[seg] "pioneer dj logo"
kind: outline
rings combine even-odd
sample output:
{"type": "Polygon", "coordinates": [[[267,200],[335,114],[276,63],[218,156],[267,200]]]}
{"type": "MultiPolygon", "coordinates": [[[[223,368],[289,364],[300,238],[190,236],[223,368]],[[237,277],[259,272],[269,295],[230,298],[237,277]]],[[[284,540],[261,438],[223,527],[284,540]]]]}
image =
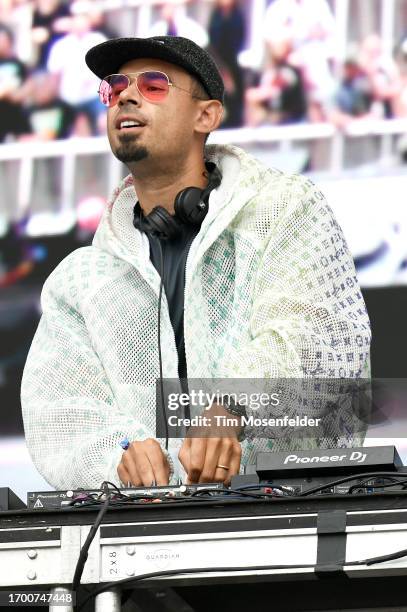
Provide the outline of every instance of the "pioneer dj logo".
{"type": "Polygon", "coordinates": [[[363,453],[359,451],[354,451],[349,454],[336,455],[332,455],[300,456],[293,454],[291,454],[286,457],[284,461],[284,465],[291,463],[301,464],[318,463],[338,463],[346,461],[350,461],[356,463],[363,463],[366,459],[368,453],[363,453]]]}
{"type": "Polygon", "coordinates": [[[165,569],[169,566],[171,561],[178,560],[180,557],[179,553],[176,553],[168,549],[160,549],[146,554],[146,560],[151,561],[160,569],[165,569]]]}

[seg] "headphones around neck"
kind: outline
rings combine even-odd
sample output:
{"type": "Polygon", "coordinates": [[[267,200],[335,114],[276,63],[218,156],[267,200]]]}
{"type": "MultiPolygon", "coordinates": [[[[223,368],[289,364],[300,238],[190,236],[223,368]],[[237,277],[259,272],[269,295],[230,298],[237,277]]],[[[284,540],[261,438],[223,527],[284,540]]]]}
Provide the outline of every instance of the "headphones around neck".
{"type": "Polygon", "coordinates": [[[220,185],[222,178],[220,171],[214,163],[206,161],[205,165],[209,175],[208,186],[204,189],[192,186],[184,189],[178,193],[175,199],[174,204],[175,215],[171,215],[163,206],[157,206],[145,217],[138,201],[134,207],[133,224],[135,228],[145,233],[148,233],[161,239],[173,240],[181,234],[182,224],[197,226],[201,225],[209,209],[209,196],[212,190],[216,188],[220,185]]]}

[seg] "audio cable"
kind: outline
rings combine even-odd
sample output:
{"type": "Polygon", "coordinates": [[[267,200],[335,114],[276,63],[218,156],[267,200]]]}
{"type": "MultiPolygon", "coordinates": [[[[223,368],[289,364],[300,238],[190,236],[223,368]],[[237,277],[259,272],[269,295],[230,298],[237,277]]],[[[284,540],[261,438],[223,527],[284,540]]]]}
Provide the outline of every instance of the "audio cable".
{"type": "Polygon", "coordinates": [[[165,435],[166,440],[165,443],[165,448],[168,452],[168,437],[169,439],[167,416],[164,398],[163,368],[162,363],[161,338],[161,319],[162,297],[164,282],[164,260],[163,251],[160,239],[158,239],[160,254],[160,264],[161,276],[158,303],[158,344],[159,364],[160,386],[162,417],[164,421],[165,435]]]}

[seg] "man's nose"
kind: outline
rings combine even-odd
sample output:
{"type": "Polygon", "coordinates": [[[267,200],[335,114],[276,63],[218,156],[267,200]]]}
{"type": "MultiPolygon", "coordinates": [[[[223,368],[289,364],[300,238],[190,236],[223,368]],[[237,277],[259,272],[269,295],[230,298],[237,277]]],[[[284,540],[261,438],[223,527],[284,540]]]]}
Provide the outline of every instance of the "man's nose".
{"type": "Polygon", "coordinates": [[[133,80],[127,88],[121,91],[118,98],[118,104],[123,105],[130,102],[137,105],[141,105],[142,99],[141,94],[140,94],[136,84],[136,80],[133,80]]]}

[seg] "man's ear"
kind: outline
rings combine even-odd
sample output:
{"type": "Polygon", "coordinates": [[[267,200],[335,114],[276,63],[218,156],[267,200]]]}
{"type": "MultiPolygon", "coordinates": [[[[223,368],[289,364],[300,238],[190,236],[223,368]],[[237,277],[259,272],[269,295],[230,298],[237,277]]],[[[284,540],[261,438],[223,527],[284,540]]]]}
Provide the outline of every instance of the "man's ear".
{"type": "Polygon", "coordinates": [[[195,124],[195,132],[207,134],[217,129],[221,122],[224,108],[220,101],[216,100],[202,101],[199,102],[197,117],[195,124]]]}

